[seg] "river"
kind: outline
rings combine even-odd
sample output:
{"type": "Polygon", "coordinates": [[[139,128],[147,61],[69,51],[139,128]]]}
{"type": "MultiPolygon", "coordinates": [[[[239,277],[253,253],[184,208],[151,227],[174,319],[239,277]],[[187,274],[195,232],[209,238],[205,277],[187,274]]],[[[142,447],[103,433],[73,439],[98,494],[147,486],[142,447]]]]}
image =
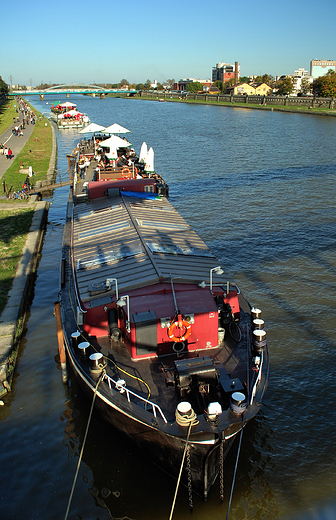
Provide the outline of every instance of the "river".
{"type": "MultiPolygon", "coordinates": [[[[314,512],[336,503],[336,473],[336,412],[333,382],[336,369],[336,255],[335,244],[336,118],[245,109],[116,98],[101,99],[74,95],[69,99],[94,122],[106,126],[116,122],[133,131],[127,136],[138,153],[143,140],[155,151],[155,168],[170,185],[170,201],[205,241],[227,269],[253,305],[262,309],[271,353],[270,383],[261,412],[245,427],[230,515],[231,520],[317,518],[314,512]]],[[[23,335],[12,389],[0,410],[0,449],[1,473],[0,516],[3,520],[54,520],[64,518],[88,418],[89,406],[71,377],[68,386],[63,385],[59,362],[53,304],[57,300],[60,251],[68,188],[56,189],[52,197],[47,228],[35,283],[33,299],[23,335]]],[[[94,413],[70,509],[69,520],[168,519],[176,483],[146,459],[146,455],[120,436],[94,413]]],[[[193,520],[225,520],[237,448],[235,444],[225,464],[225,500],[220,505],[218,484],[213,487],[206,503],[194,495],[193,520]]],[[[81,136],[74,130],[58,131],[58,179],[68,177],[66,153],[70,153],[81,136]]],[[[190,517],[187,490],[180,488],[173,518],[179,520],[190,517]]],[[[27,100],[42,112],[49,112],[51,101],[65,101],[65,96],[46,97],[45,102],[31,96],[27,100]]]]}

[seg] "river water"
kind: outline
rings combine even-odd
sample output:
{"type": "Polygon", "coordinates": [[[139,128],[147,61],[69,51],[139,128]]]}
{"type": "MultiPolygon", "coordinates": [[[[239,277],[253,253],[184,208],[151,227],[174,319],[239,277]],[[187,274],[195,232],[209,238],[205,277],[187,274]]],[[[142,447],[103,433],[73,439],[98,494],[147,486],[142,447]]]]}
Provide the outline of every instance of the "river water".
{"type": "MultiPolygon", "coordinates": [[[[210,247],[254,305],[262,309],[271,352],[271,376],[263,407],[256,419],[245,427],[230,515],[230,520],[318,518],[314,511],[324,511],[336,501],[336,416],[334,380],[336,367],[335,333],[336,313],[336,227],[335,202],[336,158],[335,154],[336,122],[334,118],[211,106],[114,98],[99,99],[74,95],[69,99],[94,122],[107,126],[116,122],[133,131],[127,136],[138,153],[143,140],[154,149],[156,169],[170,185],[170,200],[210,247]]],[[[0,410],[0,449],[1,473],[0,518],[4,520],[53,520],[64,518],[72,486],[90,407],[71,378],[68,386],[63,385],[59,363],[53,305],[58,296],[58,270],[68,187],[57,189],[52,197],[48,223],[31,306],[22,341],[12,389],[0,410]]],[[[86,520],[129,519],[169,519],[176,483],[146,459],[146,455],[122,438],[94,413],[70,508],[69,518],[86,520]]],[[[225,520],[237,448],[235,444],[225,465],[225,501],[220,505],[218,484],[214,486],[206,503],[194,496],[193,520],[225,520]]],[[[64,179],[68,176],[66,154],[71,152],[80,137],[73,129],[58,132],[58,176],[64,179]]],[[[190,518],[187,491],[180,487],[174,514],[176,520],[190,518]]],[[[65,101],[65,96],[42,100],[29,96],[29,101],[41,112],[49,112],[51,101],[65,101]]]]}

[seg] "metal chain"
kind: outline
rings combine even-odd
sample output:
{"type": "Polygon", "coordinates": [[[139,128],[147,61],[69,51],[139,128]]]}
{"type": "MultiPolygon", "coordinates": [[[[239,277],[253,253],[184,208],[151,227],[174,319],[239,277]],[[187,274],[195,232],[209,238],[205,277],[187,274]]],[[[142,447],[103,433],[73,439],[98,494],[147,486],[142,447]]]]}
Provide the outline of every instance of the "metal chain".
{"type": "Polygon", "coordinates": [[[222,441],[220,445],[220,470],[220,497],[221,503],[223,502],[224,498],[224,442],[222,441]]]}
{"type": "Polygon", "coordinates": [[[190,446],[188,443],[186,455],[187,463],[187,471],[188,485],[189,505],[191,511],[193,510],[193,506],[192,487],[191,468],[190,451],[190,446]]]}

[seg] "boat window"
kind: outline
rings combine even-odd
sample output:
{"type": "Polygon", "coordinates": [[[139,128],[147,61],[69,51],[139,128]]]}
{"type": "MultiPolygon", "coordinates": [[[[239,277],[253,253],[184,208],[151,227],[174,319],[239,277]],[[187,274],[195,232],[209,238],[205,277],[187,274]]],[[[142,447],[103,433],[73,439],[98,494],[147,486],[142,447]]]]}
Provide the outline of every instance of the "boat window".
{"type": "Polygon", "coordinates": [[[132,257],[143,254],[143,249],[139,242],[138,246],[123,247],[118,250],[113,250],[101,253],[92,258],[86,259],[80,259],[77,264],[77,270],[84,269],[88,269],[94,267],[99,267],[103,265],[112,263],[118,261],[122,259],[126,259],[132,257]]]}
{"type": "Polygon", "coordinates": [[[113,231],[124,229],[130,227],[130,225],[129,221],[125,221],[113,224],[94,229],[91,229],[81,232],[78,233],[78,240],[81,240],[102,234],[109,233],[113,231]]]}
{"type": "Polygon", "coordinates": [[[106,207],[97,209],[82,213],[77,215],[77,219],[79,220],[83,218],[90,217],[93,215],[97,214],[101,214],[107,212],[111,210],[120,209],[122,205],[118,204],[116,205],[114,205],[107,208],[106,207]]]}
{"type": "Polygon", "coordinates": [[[177,230],[181,230],[183,231],[190,230],[190,227],[184,224],[180,224],[171,222],[165,222],[153,221],[141,219],[136,219],[139,226],[146,227],[150,227],[158,229],[177,230]]]}
{"type": "Polygon", "coordinates": [[[210,250],[205,250],[199,249],[195,247],[183,246],[169,245],[161,244],[153,242],[150,242],[146,244],[150,249],[152,253],[176,254],[184,255],[193,256],[210,257],[214,257],[210,250]]]}
{"type": "Polygon", "coordinates": [[[156,210],[169,211],[171,212],[176,211],[170,206],[152,206],[152,208],[150,209],[156,210]]]}
{"type": "Polygon", "coordinates": [[[154,186],[152,185],[146,185],[144,188],[144,190],[145,192],[154,193],[154,186]]]}

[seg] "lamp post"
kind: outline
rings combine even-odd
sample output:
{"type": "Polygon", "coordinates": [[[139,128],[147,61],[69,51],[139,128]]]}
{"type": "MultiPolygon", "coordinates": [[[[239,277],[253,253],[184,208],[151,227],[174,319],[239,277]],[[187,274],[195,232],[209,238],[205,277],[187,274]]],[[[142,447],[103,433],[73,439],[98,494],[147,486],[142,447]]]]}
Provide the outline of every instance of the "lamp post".
{"type": "Polygon", "coordinates": [[[129,299],[129,295],[123,295],[117,302],[117,306],[120,307],[127,305],[127,312],[126,329],[129,334],[131,330],[130,323],[130,316],[129,299]]]}
{"type": "Polygon", "coordinates": [[[220,275],[221,273],[222,275],[224,271],[223,270],[221,267],[222,266],[217,266],[217,267],[210,269],[210,290],[212,293],[212,282],[213,272],[220,275]]]}

